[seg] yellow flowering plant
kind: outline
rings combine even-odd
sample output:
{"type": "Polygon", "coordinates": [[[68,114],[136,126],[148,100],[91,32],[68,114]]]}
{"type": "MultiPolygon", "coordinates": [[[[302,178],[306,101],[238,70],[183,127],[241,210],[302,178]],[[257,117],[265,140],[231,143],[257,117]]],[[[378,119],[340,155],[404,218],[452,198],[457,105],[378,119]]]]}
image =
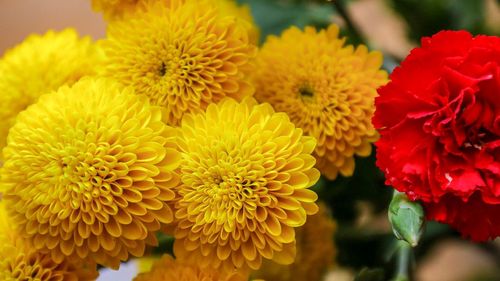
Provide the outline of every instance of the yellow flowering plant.
{"type": "Polygon", "coordinates": [[[223,100],[219,105],[213,104],[209,105],[205,113],[185,116],[179,130],[178,145],[183,158],[180,167],[181,183],[176,190],[178,195],[175,205],[175,215],[177,223],[174,233],[174,252],[177,257],[191,261],[203,267],[220,268],[229,272],[234,268],[243,270],[259,268],[264,257],[286,265],[294,261],[295,255],[295,228],[304,224],[307,216],[317,212],[316,200],[318,195],[308,189],[319,179],[319,172],[314,168],[315,160],[311,154],[315,146],[315,139],[301,135],[303,131],[295,127],[284,113],[275,113],[269,104],[259,104],[251,98],[246,98],[240,104],[231,99],[223,100]]]}
{"type": "Polygon", "coordinates": [[[265,280],[284,281],[321,280],[327,271],[332,269],[335,264],[336,248],[333,239],[336,229],[336,223],[332,218],[327,206],[323,203],[320,203],[318,212],[308,218],[305,224],[297,229],[295,238],[296,242],[297,252],[296,257],[293,263],[288,265],[281,265],[271,261],[264,262],[261,268],[252,273],[252,277],[265,280]]]}
{"type": "Polygon", "coordinates": [[[52,258],[50,253],[42,253],[38,251],[27,241],[21,238],[14,228],[15,223],[8,214],[6,204],[0,201],[0,279],[6,281],[29,280],[49,281],[56,280],[73,280],[90,281],[95,280],[98,274],[96,264],[91,260],[73,260],[68,258],[58,261],[52,258]]]}
{"type": "Polygon", "coordinates": [[[196,265],[189,263],[185,263],[176,259],[169,255],[165,255],[154,263],[150,271],[140,274],[133,279],[133,281],[160,281],[167,280],[190,281],[247,281],[247,277],[237,272],[227,273],[221,273],[214,269],[203,269],[196,265]]]}
{"type": "Polygon", "coordinates": [[[18,113],[37,101],[40,96],[55,90],[64,85],[71,85],[83,77],[95,75],[100,67],[103,59],[103,53],[99,46],[88,37],[80,37],[75,29],[69,28],[62,31],[49,31],[42,35],[32,35],[27,38],[19,45],[7,51],[0,60],[0,113],[0,149],[5,146],[8,132],[13,125],[18,113]]]}
{"type": "Polygon", "coordinates": [[[377,140],[378,134],[371,122],[374,110],[374,102],[377,88],[387,82],[387,73],[380,69],[383,55],[379,52],[369,52],[365,46],[344,46],[345,38],[340,38],[338,25],[330,25],[327,29],[318,31],[312,27],[306,27],[303,31],[295,27],[285,30],[280,37],[270,36],[262,47],[258,57],[258,67],[255,75],[256,97],[260,102],[269,102],[278,111],[286,112],[292,121],[308,135],[315,137],[318,143],[314,154],[317,159],[317,167],[328,179],[335,179],[339,173],[344,176],[352,176],[354,169],[354,155],[369,157],[371,153],[371,143],[377,140]]]}
{"type": "Polygon", "coordinates": [[[249,81],[249,77],[256,48],[249,40],[247,25],[235,16],[221,14],[218,5],[214,5],[211,0],[189,1],[177,0],[149,1],[144,8],[125,20],[111,22],[108,28],[108,37],[102,41],[102,46],[107,58],[102,75],[113,79],[124,85],[133,87],[137,94],[147,96],[153,104],[162,106],[167,124],[178,125],[185,113],[202,111],[211,103],[217,102],[227,96],[240,100],[244,97],[253,95],[254,90],[249,81]]]}
{"type": "MultiPolygon", "coordinates": [[[[445,145],[454,171],[437,176],[445,188],[427,196],[443,196],[466,163],[480,161],[481,172],[467,179],[480,187],[497,184],[498,134],[474,126],[469,134],[448,134],[438,131],[448,126],[469,126],[476,117],[496,131],[499,111],[493,96],[485,103],[471,93],[484,88],[489,93],[498,93],[498,39],[478,36],[473,47],[452,49],[461,54],[434,62],[434,56],[409,63],[417,66],[415,72],[440,76],[427,86],[400,73],[409,66],[405,63],[391,74],[391,79],[404,80],[420,91],[404,88],[401,82],[390,81],[388,75],[399,59],[385,50],[377,51],[369,32],[360,32],[350,16],[357,2],[346,8],[344,0],[327,1],[289,0],[87,0],[88,9],[103,19],[102,38],[92,38],[71,27],[27,36],[21,43],[6,50],[0,58],[0,281],[249,281],[323,281],[337,269],[347,273],[366,266],[352,280],[411,280],[411,247],[426,242],[425,219],[431,212],[409,191],[395,194],[383,188],[384,182],[414,185],[429,180],[418,175],[424,169],[430,174],[442,160],[425,153],[413,153],[424,166],[411,163],[391,163],[393,154],[403,159],[406,152],[393,149],[391,141],[415,135],[397,126],[433,116],[471,112],[469,120],[441,119],[418,124],[410,129],[444,137],[431,146],[445,145]],[[373,143],[384,139],[378,148],[386,152],[378,163],[403,170],[402,177],[385,179],[376,168],[373,143]],[[383,258],[394,252],[396,271],[390,270],[383,258]],[[113,274],[130,266],[136,271],[124,278],[113,274]],[[396,105],[398,117],[379,112],[396,105]],[[377,93],[390,91],[379,105],[377,93]],[[372,126],[372,117],[379,115],[379,127],[372,126]],[[390,222],[382,215],[390,204],[390,222]],[[391,227],[398,238],[409,242],[395,242],[391,227]],[[433,106],[443,103],[447,105],[437,111],[433,106]],[[479,107],[460,108],[469,103],[479,107]]],[[[458,222],[475,214],[436,205],[437,210],[458,222]]],[[[493,188],[481,199],[492,206],[488,218],[496,218],[498,195],[493,188]]],[[[432,39],[423,39],[423,48],[432,53],[445,53],[446,41],[434,49],[428,46],[432,39]]],[[[432,233],[453,237],[452,231],[433,229],[432,233]]],[[[486,219],[485,229],[496,229],[494,221],[486,219]]],[[[410,56],[422,56],[426,53],[416,49],[410,56]]],[[[417,147],[426,146],[415,139],[410,143],[417,147]]],[[[462,191],[474,187],[463,184],[462,191]]]]}
{"type": "Polygon", "coordinates": [[[0,189],[9,214],[16,223],[19,235],[32,243],[34,248],[43,253],[49,253],[57,263],[67,258],[76,259],[91,259],[99,264],[116,268],[131,255],[143,256],[146,245],[157,245],[155,233],[164,224],[171,223],[174,219],[170,203],[175,197],[174,188],[179,182],[179,176],[175,171],[180,163],[181,156],[175,147],[175,130],[162,122],[162,110],[150,104],[146,97],[135,95],[132,88],[123,88],[114,81],[98,78],[82,79],[71,87],[63,86],[58,91],[42,96],[38,102],[19,115],[16,123],[10,131],[7,146],[4,150],[5,162],[0,172],[1,182],[0,189]]]}

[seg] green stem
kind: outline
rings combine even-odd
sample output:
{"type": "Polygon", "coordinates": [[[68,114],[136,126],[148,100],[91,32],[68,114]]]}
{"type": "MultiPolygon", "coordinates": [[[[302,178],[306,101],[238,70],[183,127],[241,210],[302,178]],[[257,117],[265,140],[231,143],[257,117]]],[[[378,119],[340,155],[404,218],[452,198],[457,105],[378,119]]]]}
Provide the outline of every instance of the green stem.
{"type": "Polygon", "coordinates": [[[397,266],[396,275],[393,281],[410,281],[411,271],[411,264],[412,248],[407,242],[403,241],[398,241],[399,247],[397,257],[397,266]]]}

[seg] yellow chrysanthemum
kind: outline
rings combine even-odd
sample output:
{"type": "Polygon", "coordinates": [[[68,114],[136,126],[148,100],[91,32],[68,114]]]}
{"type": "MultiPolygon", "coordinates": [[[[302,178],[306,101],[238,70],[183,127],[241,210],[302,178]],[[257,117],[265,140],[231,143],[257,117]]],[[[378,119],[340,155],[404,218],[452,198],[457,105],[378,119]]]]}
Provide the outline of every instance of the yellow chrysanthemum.
{"type": "Polygon", "coordinates": [[[238,99],[253,94],[253,88],[247,81],[246,74],[250,69],[250,60],[255,53],[255,46],[248,43],[248,35],[242,24],[233,17],[218,17],[216,10],[209,0],[184,1],[180,0],[172,0],[167,4],[161,1],[148,4],[145,11],[140,11],[125,21],[112,22],[108,30],[108,39],[102,43],[108,58],[104,76],[111,77],[125,85],[134,87],[137,94],[147,95],[153,104],[164,106],[168,124],[177,125],[185,112],[198,112],[206,108],[208,104],[219,101],[226,96],[238,99]]]}
{"type": "Polygon", "coordinates": [[[84,79],[70,87],[61,87],[57,92],[42,96],[38,102],[20,114],[8,137],[8,145],[4,150],[5,162],[0,174],[4,198],[13,218],[19,225],[19,232],[33,243],[35,249],[49,253],[56,262],[62,261],[65,257],[90,258],[100,264],[115,268],[130,255],[142,256],[146,245],[156,245],[155,231],[160,229],[162,223],[170,223],[173,219],[173,213],[167,203],[175,197],[173,187],[177,185],[180,179],[173,171],[180,164],[180,154],[175,148],[175,129],[166,126],[162,121],[161,108],[150,105],[146,98],[135,95],[131,89],[124,89],[116,83],[100,79],[84,79]]]}
{"type": "Polygon", "coordinates": [[[91,0],[93,10],[99,12],[103,12],[105,19],[112,20],[120,19],[126,16],[134,13],[139,7],[143,3],[147,2],[149,0],[91,0]]]}
{"type": "Polygon", "coordinates": [[[152,268],[149,272],[139,274],[138,276],[134,278],[134,281],[245,281],[247,280],[246,276],[237,272],[229,273],[222,273],[213,269],[203,269],[196,265],[188,264],[182,262],[178,260],[174,260],[170,255],[164,255],[161,259],[155,262],[152,268]]]}
{"type": "Polygon", "coordinates": [[[376,89],[387,81],[387,73],[380,69],[382,62],[381,52],[369,52],[363,44],[355,49],[351,46],[344,46],[344,39],[338,39],[339,28],[332,24],[325,30],[317,31],[311,27],[307,27],[302,31],[295,27],[286,30],[281,37],[270,36],[258,56],[258,71],[256,75],[256,98],[261,102],[270,102],[276,111],[287,113],[292,121],[308,135],[315,137],[318,143],[315,153],[319,170],[329,179],[335,179],[339,172],[344,176],[351,176],[354,170],[354,154],[367,157],[371,152],[371,143],[377,139],[378,135],[371,123],[371,118],[374,111],[374,99],[376,95],[376,89]]]}
{"type": "Polygon", "coordinates": [[[328,213],[328,209],[324,204],[320,204],[319,212],[308,218],[306,224],[296,230],[297,254],[294,264],[288,265],[281,265],[268,261],[264,262],[260,270],[252,274],[256,277],[272,281],[321,281],[328,269],[334,265],[335,248],[333,237],[336,227],[335,223],[328,213]]]}
{"type": "Polygon", "coordinates": [[[217,6],[221,15],[226,16],[235,16],[242,21],[243,26],[247,29],[249,37],[250,42],[256,45],[258,44],[260,35],[260,31],[254,20],[249,5],[238,5],[235,0],[212,0],[217,6]]]}
{"type": "MultiPolygon", "coordinates": [[[[92,6],[95,11],[103,12],[105,18],[111,21],[125,19],[133,15],[135,12],[143,10],[148,4],[148,2],[153,2],[154,0],[92,0],[92,6]]],[[[249,33],[250,42],[257,44],[259,39],[260,32],[259,29],[255,23],[249,7],[248,5],[240,5],[234,0],[210,0],[211,4],[217,7],[219,16],[235,16],[240,20],[249,33]]],[[[173,0],[156,0],[157,1],[162,1],[167,3],[173,0]]],[[[180,0],[183,2],[191,0],[180,0]]]]}
{"type": "Polygon", "coordinates": [[[94,263],[66,259],[61,262],[56,262],[47,254],[40,253],[33,249],[27,242],[22,240],[17,234],[13,228],[13,221],[7,215],[5,208],[4,203],[0,203],[0,280],[5,281],[22,281],[29,280],[44,281],[67,280],[92,281],[96,279],[98,274],[94,263]]]}
{"type": "Polygon", "coordinates": [[[43,35],[32,35],[26,38],[23,43],[8,51],[0,61],[0,150],[5,146],[8,130],[13,124],[18,113],[37,100],[39,96],[54,90],[65,84],[72,84],[84,76],[94,74],[96,67],[102,59],[102,55],[97,45],[93,43],[89,37],[80,37],[74,29],[66,29],[60,32],[50,31],[43,35]]]}
{"type": "Polygon", "coordinates": [[[303,136],[302,130],[295,127],[284,113],[275,113],[269,103],[258,105],[253,98],[246,98],[240,104],[231,99],[226,99],[219,104],[212,104],[208,106],[206,113],[185,115],[179,130],[180,136],[178,141],[182,155],[182,162],[180,167],[182,184],[177,188],[179,196],[175,205],[177,224],[174,234],[176,240],[174,244],[174,252],[178,258],[187,260],[203,267],[220,268],[224,270],[243,269],[259,269],[263,257],[284,264],[293,262],[295,255],[295,228],[304,224],[307,216],[313,214],[318,210],[315,201],[318,195],[309,189],[319,178],[319,172],[314,168],[315,160],[311,154],[314,150],[315,138],[303,136]]]}

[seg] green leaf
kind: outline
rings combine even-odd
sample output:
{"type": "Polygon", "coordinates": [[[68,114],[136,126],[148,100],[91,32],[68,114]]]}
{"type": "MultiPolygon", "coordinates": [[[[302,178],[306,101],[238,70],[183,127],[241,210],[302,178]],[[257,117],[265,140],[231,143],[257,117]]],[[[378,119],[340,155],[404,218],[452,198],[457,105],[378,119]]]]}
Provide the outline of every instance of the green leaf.
{"type": "Polygon", "coordinates": [[[331,22],[331,16],[333,13],[333,8],[329,3],[319,4],[306,1],[280,1],[258,0],[239,0],[240,3],[249,5],[257,25],[261,28],[261,42],[269,35],[279,35],[283,30],[288,28],[291,26],[297,26],[301,28],[308,25],[313,25],[319,27],[323,27],[327,25],[331,22]]]}
{"type": "Polygon", "coordinates": [[[173,244],[175,240],[175,238],[162,232],[158,232],[156,236],[157,236],[158,242],[158,247],[154,248],[152,252],[153,254],[157,255],[161,255],[167,253],[173,255],[173,244]]]}

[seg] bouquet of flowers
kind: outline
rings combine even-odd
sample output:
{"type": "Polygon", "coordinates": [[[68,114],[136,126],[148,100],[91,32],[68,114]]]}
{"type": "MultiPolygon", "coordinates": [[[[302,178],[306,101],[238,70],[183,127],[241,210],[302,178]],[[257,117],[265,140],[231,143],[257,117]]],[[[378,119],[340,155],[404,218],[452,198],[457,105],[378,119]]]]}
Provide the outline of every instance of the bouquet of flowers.
{"type": "Polygon", "coordinates": [[[426,37],[400,62],[395,54],[374,50],[352,21],[343,1],[292,2],[248,1],[250,5],[227,0],[92,0],[87,4],[104,15],[107,36],[98,40],[80,36],[74,28],[31,35],[0,58],[0,252],[0,280],[34,280],[38,281],[95,280],[103,269],[119,269],[122,264],[137,259],[146,267],[132,279],[136,281],[322,280],[336,268],[351,268],[359,280],[412,280],[413,260],[421,244],[440,236],[459,236],[478,244],[500,236],[500,37],[480,34],[488,29],[444,30],[426,37]],[[376,233],[359,226],[362,209],[367,217],[388,211],[387,228],[376,233]],[[273,27],[265,18],[279,19],[280,13],[262,12],[265,7],[292,16],[285,26],[273,27]],[[293,13],[307,14],[295,23],[293,13]],[[443,223],[450,228],[434,223],[425,230],[426,221],[443,223]],[[374,257],[390,256],[382,262],[374,261],[374,257]]]}

